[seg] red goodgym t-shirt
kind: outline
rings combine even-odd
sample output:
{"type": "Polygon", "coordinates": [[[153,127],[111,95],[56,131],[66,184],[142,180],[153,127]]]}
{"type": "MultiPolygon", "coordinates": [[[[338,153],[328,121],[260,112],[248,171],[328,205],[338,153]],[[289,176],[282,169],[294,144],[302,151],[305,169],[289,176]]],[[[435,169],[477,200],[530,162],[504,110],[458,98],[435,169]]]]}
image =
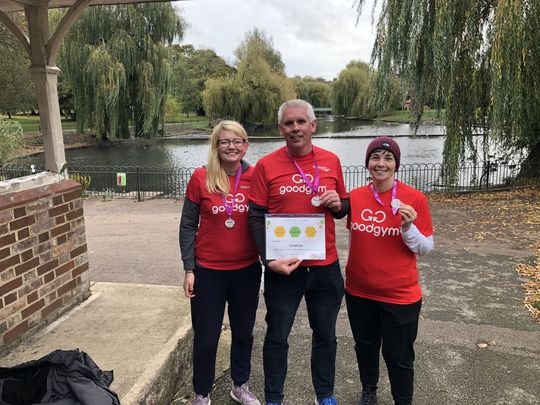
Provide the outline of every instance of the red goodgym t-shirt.
{"type": "MultiPolygon", "coordinates": [[[[205,267],[218,270],[233,270],[247,267],[258,260],[258,253],[250,232],[248,221],[248,197],[253,170],[251,166],[242,174],[236,195],[232,218],[235,222],[234,227],[230,229],[225,226],[225,222],[228,217],[223,204],[222,194],[216,193],[209,193],[206,187],[206,169],[202,167],[195,170],[187,186],[186,197],[193,202],[200,205],[200,219],[195,244],[195,261],[205,267]]],[[[229,176],[230,193],[227,197],[228,203],[232,202],[232,193],[234,192],[235,176],[229,176]]]]}
{"type": "MultiPolygon", "coordinates": [[[[401,233],[401,214],[393,215],[391,208],[391,189],[379,194],[383,205],[377,202],[369,185],[352,190],[349,195],[351,208],[347,223],[350,233],[349,257],[346,267],[346,291],[352,295],[373,300],[397,304],[408,304],[416,302],[421,299],[422,293],[418,280],[416,255],[404,244],[401,233]]],[[[423,193],[403,183],[398,182],[396,198],[404,203],[413,207],[417,212],[417,218],[413,223],[424,236],[433,235],[432,221],[427,200],[423,193]]]]}
{"type": "MultiPolygon", "coordinates": [[[[287,153],[286,148],[282,147],[260,159],[257,163],[253,176],[249,198],[254,203],[268,208],[268,213],[281,214],[325,214],[326,260],[302,260],[302,266],[320,266],[332,263],[338,258],[335,242],[335,225],[331,210],[323,206],[315,207],[311,204],[311,200],[314,195],[311,188],[307,186],[291,158],[287,153]]],[[[333,153],[317,147],[313,145],[313,149],[319,170],[319,176],[318,195],[327,190],[336,190],[340,198],[346,198],[347,194],[345,189],[341,164],[338,157],[333,153]]],[[[294,158],[309,180],[313,183],[315,174],[315,167],[312,152],[304,156],[294,158]]]]}

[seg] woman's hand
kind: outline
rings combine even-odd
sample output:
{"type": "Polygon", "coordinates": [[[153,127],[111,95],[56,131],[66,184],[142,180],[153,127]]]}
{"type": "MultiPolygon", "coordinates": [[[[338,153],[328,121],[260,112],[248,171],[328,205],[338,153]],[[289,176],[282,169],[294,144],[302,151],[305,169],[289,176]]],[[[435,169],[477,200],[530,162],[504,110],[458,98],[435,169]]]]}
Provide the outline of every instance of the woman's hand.
{"type": "Polygon", "coordinates": [[[402,217],[401,227],[403,232],[407,232],[409,229],[412,223],[416,220],[417,216],[417,213],[413,207],[402,202],[401,202],[400,206],[398,210],[402,217]]]}
{"type": "Polygon", "coordinates": [[[195,297],[194,290],[195,277],[193,271],[186,271],[183,286],[185,297],[190,298],[191,298],[195,297]]]}
{"type": "Polygon", "coordinates": [[[290,275],[293,271],[297,269],[302,261],[295,257],[293,258],[282,258],[274,260],[268,263],[266,267],[275,272],[284,275],[290,275]]]}

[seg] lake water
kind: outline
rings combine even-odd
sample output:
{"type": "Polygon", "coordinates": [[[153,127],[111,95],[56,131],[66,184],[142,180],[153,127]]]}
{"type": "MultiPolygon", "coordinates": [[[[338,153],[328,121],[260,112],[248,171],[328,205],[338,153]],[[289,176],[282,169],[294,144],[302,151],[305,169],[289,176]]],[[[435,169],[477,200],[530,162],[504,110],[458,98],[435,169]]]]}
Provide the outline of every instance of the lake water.
{"type": "MultiPolygon", "coordinates": [[[[335,119],[331,117],[324,117],[318,119],[318,129],[312,142],[318,146],[334,152],[340,157],[343,166],[363,166],[365,157],[365,149],[374,136],[389,135],[396,137],[401,149],[401,162],[405,164],[426,163],[441,163],[444,140],[444,130],[443,126],[421,125],[415,135],[414,126],[407,124],[384,123],[376,124],[354,120],[335,119]]],[[[200,166],[207,161],[208,141],[204,139],[156,139],[152,140],[140,140],[109,146],[65,151],[68,164],[75,165],[110,166],[147,166],[174,169],[200,166]]],[[[275,127],[269,130],[248,130],[250,137],[250,146],[245,158],[253,164],[261,157],[285,144],[275,127]]],[[[43,154],[33,157],[24,159],[24,163],[43,164],[43,154]]],[[[482,137],[478,137],[479,143],[482,137]]]]}
{"type": "MultiPolygon", "coordinates": [[[[194,134],[192,139],[174,139],[168,138],[126,141],[116,145],[66,151],[68,166],[92,178],[91,191],[113,193],[149,192],[153,195],[164,195],[178,197],[182,194],[192,169],[207,163],[208,135],[194,134]],[[118,171],[127,173],[128,186],[118,189],[116,175],[118,171]],[[145,167],[150,169],[141,171],[145,167]]],[[[312,139],[315,145],[334,152],[341,158],[347,188],[351,189],[368,181],[368,174],[364,167],[366,146],[377,135],[389,135],[395,137],[401,147],[401,162],[408,170],[402,170],[397,174],[401,180],[424,191],[441,188],[440,164],[443,160],[444,128],[437,126],[420,126],[416,134],[412,126],[405,124],[393,124],[373,125],[369,123],[347,120],[338,120],[326,117],[319,120],[318,130],[312,139]],[[422,166],[409,166],[422,163],[422,166]]],[[[511,162],[504,162],[499,159],[498,169],[483,178],[484,165],[471,162],[460,170],[455,186],[464,187],[478,186],[480,181],[492,184],[503,184],[506,178],[515,176],[519,166],[511,162]]],[[[263,130],[248,129],[251,143],[245,159],[254,164],[262,157],[285,144],[277,129],[263,130]]],[[[43,164],[43,154],[18,161],[24,165],[43,164]]],[[[502,158],[503,152],[490,144],[490,152],[502,158]]],[[[482,151],[482,136],[474,138],[477,150],[482,151]]],[[[520,160],[520,156],[512,155],[514,159],[520,160]]]]}

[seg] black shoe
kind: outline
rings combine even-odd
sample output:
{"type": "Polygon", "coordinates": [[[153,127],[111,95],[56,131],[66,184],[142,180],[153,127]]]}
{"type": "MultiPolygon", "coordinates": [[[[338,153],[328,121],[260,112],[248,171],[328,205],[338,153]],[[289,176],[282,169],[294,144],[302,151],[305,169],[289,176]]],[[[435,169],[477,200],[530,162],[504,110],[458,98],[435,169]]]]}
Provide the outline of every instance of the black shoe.
{"type": "Polygon", "coordinates": [[[378,403],[377,397],[376,388],[370,387],[364,387],[361,394],[361,398],[358,404],[359,405],[377,405],[378,403]]]}

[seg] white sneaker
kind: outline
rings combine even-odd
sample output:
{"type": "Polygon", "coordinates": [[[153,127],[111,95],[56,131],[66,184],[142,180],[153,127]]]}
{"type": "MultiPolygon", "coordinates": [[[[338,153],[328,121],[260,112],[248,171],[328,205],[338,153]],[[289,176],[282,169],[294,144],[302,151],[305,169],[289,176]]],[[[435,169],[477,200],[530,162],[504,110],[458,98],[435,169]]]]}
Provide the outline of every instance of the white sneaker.
{"type": "Polygon", "coordinates": [[[262,405],[259,401],[250,391],[247,384],[244,384],[238,387],[233,384],[232,389],[230,393],[232,399],[239,403],[243,405],[262,405]]]}
{"type": "Polygon", "coordinates": [[[201,395],[197,394],[195,397],[193,403],[192,401],[192,405],[211,405],[211,401],[209,396],[205,397],[204,397],[201,395]]]}

